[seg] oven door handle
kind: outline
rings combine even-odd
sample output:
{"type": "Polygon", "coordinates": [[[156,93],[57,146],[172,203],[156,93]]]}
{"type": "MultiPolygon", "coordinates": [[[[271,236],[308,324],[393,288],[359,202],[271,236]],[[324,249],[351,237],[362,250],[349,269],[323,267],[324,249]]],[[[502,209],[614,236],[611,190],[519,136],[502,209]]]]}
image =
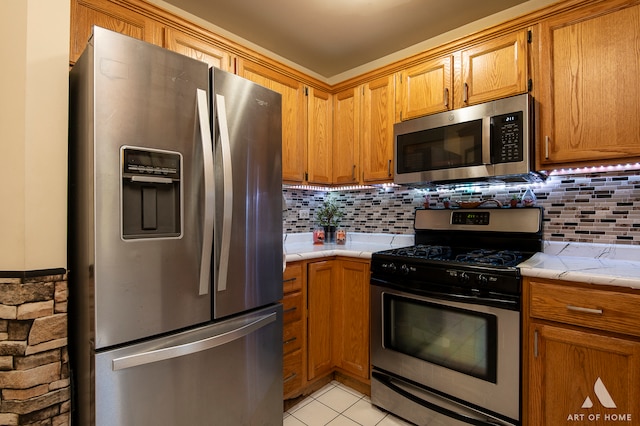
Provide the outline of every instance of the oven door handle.
{"type": "MultiPolygon", "coordinates": [[[[431,410],[461,422],[476,426],[502,426],[508,424],[497,421],[475,418],[437,405],[433,403],[420,398],[392,383],[393,379],[392,377],[382,373],[374,371],[372,373],[372,377],[379,381],[379,382],[393,391],[417,404],[421,405],[431,410]]],[[[448,402],[448,399],[429,392],[431,394],[448,402]]]]}

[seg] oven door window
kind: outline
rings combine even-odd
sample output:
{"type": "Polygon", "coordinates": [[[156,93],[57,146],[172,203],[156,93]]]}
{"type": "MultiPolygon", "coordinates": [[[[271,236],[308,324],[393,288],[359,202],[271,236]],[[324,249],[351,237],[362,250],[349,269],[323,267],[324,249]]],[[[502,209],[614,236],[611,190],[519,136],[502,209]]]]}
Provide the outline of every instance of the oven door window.
{"type": "Polygon", "coordinates": [[[383,341],[386,348],[490,382],[497,383],[497,319],[494,315],[428,302],[416,300],[385,293],[384,298],[383,341]]]}
{"type": "Polygon", "coordinates": [[[419,172],[471,166],[478,166],[483,164],[482,157],[482,119],[405,134],[397,135],[398,163],[398,173],[404,173],[419,172]]]}

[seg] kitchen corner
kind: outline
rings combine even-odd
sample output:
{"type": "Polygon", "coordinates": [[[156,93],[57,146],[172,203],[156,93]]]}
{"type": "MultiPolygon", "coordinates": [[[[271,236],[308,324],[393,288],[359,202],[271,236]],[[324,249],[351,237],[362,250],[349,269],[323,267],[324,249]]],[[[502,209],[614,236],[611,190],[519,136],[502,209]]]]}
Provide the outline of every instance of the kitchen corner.
{"type": "Polygon", "coordinates": [[[284,234],[283,239],[283,244],[286,262],[290,262],[336,256],[341,256],[366,259],[370,259],[373,252],[395,248],[409,246],[414,244],[414,235],[410,234],[357,233],[353,232],[347,233],[347,237],[346,244],[342,245],[332,243],[328,244],[314,245],[311,231],[306,233],[300,233],[284,234]]]}

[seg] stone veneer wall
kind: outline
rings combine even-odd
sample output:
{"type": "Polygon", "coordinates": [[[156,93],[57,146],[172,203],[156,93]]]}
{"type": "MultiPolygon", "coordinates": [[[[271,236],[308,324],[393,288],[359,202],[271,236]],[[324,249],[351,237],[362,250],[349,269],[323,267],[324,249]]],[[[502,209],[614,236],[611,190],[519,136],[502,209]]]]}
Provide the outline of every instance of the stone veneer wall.
{"type": "Polygon", "coordinates": [[[413,213],[416,207],[422,207],[428,195],[431,208],[442,208],[442,199],[447,197],[453,200],[485,200],[495,198],[505,203],[514,195],[521,194],[529,186],[537,196],[537,204],[544,209],[543,238],[548,241],[567,241],[596,243],[640,245],[640,173],[635,171],[550,176],[545,183],[526,186],[460,187],[453,189],[427,189],[403,187],[385,187],[331,192],[289,188],[284,188],[283,192],[288,208],[284,218],[284,233],[310,232],[315,225],[314,210],[325,198],[337,200],[344,208],[345,216],[341,225],[349,232],[364,232],[413,234],[413,213]],[[310,210],[310,219],[299,219],[298,210],[310,210]]]}
{"type": "Polygon", "coordinates": [[[0,278],[0,425],[19,425],[56,426],[69,425],[71,408],[70,394],[69,361],[67,343],[67,277],[63,274],[23,278],[0,278]]]}

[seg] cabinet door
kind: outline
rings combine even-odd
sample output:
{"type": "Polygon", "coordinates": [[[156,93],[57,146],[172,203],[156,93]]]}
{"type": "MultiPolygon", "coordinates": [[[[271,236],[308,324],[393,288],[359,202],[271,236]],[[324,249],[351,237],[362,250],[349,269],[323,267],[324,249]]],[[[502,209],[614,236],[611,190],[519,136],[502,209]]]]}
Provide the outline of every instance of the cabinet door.
{"type": "Polygon", "coordinates": [[[165,33],[165,47],[168,49],[198,60],[207,63],[209,66],[218,68],[227,71],[232,70],[231,63],[231,57],[229,53],[209,43],[171,28],[166,28],[165,33]]]}
{"type": "Polygon", "coordinates": [[[529,337],[532,344],[530,353],[529,418],[529,425],[590,424],[599,425],[636,421],[640,413],[640,342],[633,341],[533,322],[529,337]]]}
{"type": "Polygon", "coordinates": [[[543,21],[541,25],[540,56],[540,92],[539,99],[541,118],[542,164],[588,162],[584,165],[600,165],[604,163],[628,162],[630,158],[640,156],[640,90],[638,79],[640,72],[640,64],[637,41],[640,37],[640,4],[626,7],[629,2],[617,1],[608,1],[592,7],[579,9],[569,14],[543,21]]]}
{"type": "Polygon", "coordinates": [[[334,94],[334,124],[333,151],[334,155],[333,162],[333,183],[338,184],[356,184],[359,180],[359,157],[360,135],[360,113],[361,97],[359,96],[360,90],[357,88],[352,88],[334,94]]]}
{"type": "Polygon", "coordinates": [[[341,260],[337,262],[336,281],[336,287],[333,296],[334,324],[333,328],[334,336],[334,358],[337,366],[347,372],[364,379],[369,379],[369,349],[370,344],[369,331],[370,326],[369,307],[369,264],[364,262],[341,260]]]}
{"type": "Polygon", "coordinates": [[[363,183],[377,183],[393,181],[393,131],[395,103],[395,96],[394,75],[380,78],[364,84],[363,92],[361,147],[363,175],[363,183]]]}
{"type": "Polygon", "coordinates": [[[306,169],[307,145],[305,137],[306,117],[306,103],[304,86],[301,82],[258,64],[245,60],[239,60],[239,74],[243,77],[276,91],[282,95],[282,170],[283,180],[290,183],[303,183],[304,175],[306,169]]]}
{"type": "Polygon", "coordinates": [[[455,107],[461,107],[526,92],[527,88],[527,32],[523,30],[518,32],[502,36],[461,51],[462,65],[462,103],[455,107]]]}
{"type": "Polygon", "coordinates": [[[84,50],[92,33],[92,27],[95,25],[158,45],[162,45],[162,39],[158,36],[160,25],[151,19],[124,7],[107,0],[71,0],[70,26],[71,30],[70,39],[70,63],[74,64],[84,50]]]}
{"type": "Polygon", "coordinates": [[[332,286],[334,271],[334,261],[329,261],[308,263],[307,290],[307,310],[308,316],[307,323],[308,367],[307,376],[308,380],[313,380],[331,372],[333,367],[332,358],[332,313],[331,302],[332,286]]]}
{"type": "Polygon", "coordinates": [[[308,173],[307,179],[309,184],[326,184],[328,185],[332,183],[332,163],[333,159],[332,152],[332,124],[333,118],[332,107],[332,96],[328,93],[313,88],[309,88],[308,93],[308,112],[307,110],[308,124],[307,128],[308,136],[308,159],[307,161],[308,173]]]}
{"type": "Polygon", "coordinates": [[[453,60],[451,56],[430,60],[402,71],[399,75],[400,119],[405,120],[448,110],[452,104],[452,64],[453,60]]]}

